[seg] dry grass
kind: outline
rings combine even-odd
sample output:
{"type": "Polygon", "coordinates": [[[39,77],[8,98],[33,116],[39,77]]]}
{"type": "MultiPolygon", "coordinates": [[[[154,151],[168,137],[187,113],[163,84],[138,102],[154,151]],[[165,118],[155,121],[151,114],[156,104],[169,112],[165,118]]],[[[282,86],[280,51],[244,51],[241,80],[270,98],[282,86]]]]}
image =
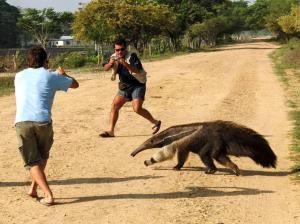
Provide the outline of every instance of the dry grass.
{"type": "Polygon", "coordinates": [[[285,61],[286,63],[295,65],[296,67],[300,67],[300,49],[294,49],[294,50],[287,52],[286,56],[285,57],[285,61]]]}
{"type": "Polygon", "coordinates": [[[0,96],[6,95],[9,94],[14,91],[14,77],[12,76],[0,76],[0,96]]]}

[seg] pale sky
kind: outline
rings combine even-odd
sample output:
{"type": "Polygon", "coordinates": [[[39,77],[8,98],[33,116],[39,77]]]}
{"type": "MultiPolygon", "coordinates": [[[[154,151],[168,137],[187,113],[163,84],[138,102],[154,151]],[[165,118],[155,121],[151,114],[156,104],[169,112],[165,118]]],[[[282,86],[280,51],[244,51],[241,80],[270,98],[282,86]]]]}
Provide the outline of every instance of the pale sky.
{"type": "Polygon", "coordinates": [[[87,3],[91,1],[89,0],[6,0],[7,3],[14,6],[22,8],[33,8],[40,9],[53,7],[55,11],[69,11],[73,12],[77,10],[80,6],[79,3],[87,3]]]}
{"type": "MultiPolygon", "coordinates": [[[[92,0],[7,0],[5,1],[11,5],[22,8],[33,8],[40,9],[53,7],[55,11],[69,11],[73,12],[77,10],[80,6],[79,3],[87,3],[91,1],[92,0]]],[[[256,0],[248,0],[248,2],[253,2],[256,0]]]]}

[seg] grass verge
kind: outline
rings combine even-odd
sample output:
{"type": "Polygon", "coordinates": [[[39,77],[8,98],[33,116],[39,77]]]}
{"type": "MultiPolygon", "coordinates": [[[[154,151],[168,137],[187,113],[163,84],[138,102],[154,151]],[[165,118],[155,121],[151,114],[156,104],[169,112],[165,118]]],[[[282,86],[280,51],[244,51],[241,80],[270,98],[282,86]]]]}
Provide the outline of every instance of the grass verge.
{"type": "Polygon", "coordinates": [[[300,93],[300,62],[299,58],[300,46],[300,40],[291,40],[288,44],[284,45],[271,54],[271,58],[273,59],[275,66],[276,72],[283,84],[286,93],[287,103],[290,108],[289,116],[293,123],[292,136],[292,142],[291,147],[292,153],[291,157],[295,164],[292,169],[292,173],[293,173],[296,180],[300,182],[300,93]]]}

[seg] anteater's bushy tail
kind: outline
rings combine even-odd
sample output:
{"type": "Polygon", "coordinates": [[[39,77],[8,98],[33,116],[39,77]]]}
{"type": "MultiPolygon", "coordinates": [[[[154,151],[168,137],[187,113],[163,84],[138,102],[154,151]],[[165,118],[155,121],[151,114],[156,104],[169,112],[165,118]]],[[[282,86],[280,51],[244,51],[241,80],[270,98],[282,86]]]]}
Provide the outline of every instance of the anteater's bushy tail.
{"type": "Polygon", "coordinates": [[[249,157],[256,163],[264,167],[271,167],[276,168],[277,158],[266,139],[261,135],[249,128],[242,126],[238,127],[235,132],[227,135],[225,140],[227,144],[227,152],[229,155],[240,156],[245,156],[249,157]]]}

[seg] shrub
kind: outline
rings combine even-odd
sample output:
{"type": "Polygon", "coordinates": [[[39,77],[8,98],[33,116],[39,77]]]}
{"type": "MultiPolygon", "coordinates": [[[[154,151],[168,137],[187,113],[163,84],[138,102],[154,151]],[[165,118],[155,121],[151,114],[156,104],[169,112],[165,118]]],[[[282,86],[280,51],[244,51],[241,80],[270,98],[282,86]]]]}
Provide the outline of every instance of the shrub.
{"type": "Polygon", "coordinates": [[[86,55],[78,52],[73,52],[69,54],[68,55],[65,59],[64,62],[64,67],[71,68],[76,68],[84,66],[86,62],[86,55]]]}
{"type": "Polygon", "coordinates": [[[300,48],[296,49],[295,49],[287,53],[285,57],[285,61],[289,64],[292,64],[298,66],[296,67],[300,67],[300,48]]]}
{"type": "Polygon", "coordinates": [[[53,68],[57,68],[59,66],[64,66],[64,62],[66,57],[67,57],[68,53],[66,52],[67,53],[63,53],[57,54],[55,57],[51,58],[50,56],[50,67],[53,68]]]}
{"type": "Polygon", "coordinates": [[[292,38],[288,43],[287,45],[290,50],[297,49],[299,49],[300,47],[300,39],[298,38],[292,38]]]}
{"type": "Polygon", "coordinates": [[[0,96],[1,96],[8,93],[13,91],[14,89],[14,77],[0,77],[0,96]]]}
{"type": "Polygon", "coordinates": [[[13,59],[14,67],[14,71],[15,71],[25,68],[27,65],[26,53],[22,51],[17,50],[13,56],[12,61],[13,59]]]}
{"type": "Polygon", "coordinates": [[[294,38],[290,40],[287,45],[287,49],[284,55],[284,62],[293,66],[300,67],[300,39],[296,38],[294,38]]]}
{"type": "Polygon", "coordinates": [[[87,55],[86,62],[87,64],[92,65],[96,65],[98,61],[98,59],[97,55],[89,55],[88,57],[87,55]]]}
{"type": "Polygon", "coordinates": [[[72,53],[67,52],[65,53],[61,53],[52,58],[50,58],[50,67],[55,68],[59,66],[61,66],[69,68],[76,68],[84,66],[88,60],[86,54],[79,52],[70,52],[72,53]]]}

